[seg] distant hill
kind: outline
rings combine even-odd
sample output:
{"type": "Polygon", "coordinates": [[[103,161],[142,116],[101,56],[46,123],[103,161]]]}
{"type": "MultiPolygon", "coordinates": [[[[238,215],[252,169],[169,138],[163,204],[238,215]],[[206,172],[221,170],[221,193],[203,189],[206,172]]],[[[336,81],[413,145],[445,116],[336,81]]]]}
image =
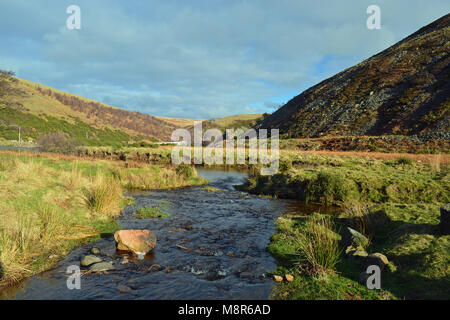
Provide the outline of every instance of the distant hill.
{"type": "Polygon", "coordinates": [[[11,140],[18,138],[18,127],[21,127],[21,137],[25,140],[30,138],[35,140],[41,135],[53,132],[64,132],[84,144],[95,145],[124,143],[131,140],[170,140],[172,131],[176,128],[174,124],[143,113],[129,111],[117,108],[72,94],[51,88],[47,86],[29,81],[16,78],[11,78],[0,97],[0,138],[11,140]]]}
{"type": "Polygon", "coordinates": [[[258,128],[279,128],[281,136],[286,138],[317,137],[325,135],[384,135],[388,134],[401,135],[423,135],[446,139],[450,139],[450,14],[447,14],[382,52],[304,91],[261,122],[258,128]]]}
{"type": "MultiPolygon", "coordinates": [[[[234,129],[241,128],[248,129],[258,124],[263,118],[263,114],[240,114],[236,115],[220,118],[215,118],[208,120],[203,120],[202,127],[203,131],[213,128],[218,129],[225,133],[226,129],[234,129]]],[[[188,128],[192,129],[193,124],[188,128]]]]}
{"type": "Polygon", "coordinates": [[[195,119],[177,118],[163,117],[159,116],[155,116],[156,118],[164,121],[170,123],[178,128],[186,128],[194,125],[194,121],[206,121],[203,119],[195,119]]]}

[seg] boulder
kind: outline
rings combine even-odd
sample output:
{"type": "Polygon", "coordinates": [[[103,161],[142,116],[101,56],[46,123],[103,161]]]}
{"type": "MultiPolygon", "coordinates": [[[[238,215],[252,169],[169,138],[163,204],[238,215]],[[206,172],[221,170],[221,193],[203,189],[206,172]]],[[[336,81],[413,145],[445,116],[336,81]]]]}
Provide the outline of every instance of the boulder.
{"type": "Polygon", "coordinates": [[[440,210],[440,227],[441,233],[445,235],[449,235],[450,233],[450,203],[447,203],[447,204],[441,207],[440,210]]]}
{"type": "Polygon", "coordinates": [[[342,238],[341,242],[343,247],[346,248],[350,246],[357,247],[365,247],[369,244],[369,240],[363,235],[357,231],[349,227],[345,227],[342,234],[342,238]]]}
{"type": "Polygon", "coordinates": [[[294,280],[294,277],[292,275],[288,274],[286,274],[285,277],[286,281],[291,282],[295,281],[294,280]]]}
{"type": "Polygon", "coordinates": [[[96,263],[90,266],[89,270],[95,272],[101,272],[105,271],[114,270],[115,268],[111,262],[99,262],[101,263],[96,263]]]}
{"type": "Polygon", "coordinates": [[[102,261],[99,257],[92,255],[87,255],[82,258],[80,262],[81,266],[86,267],[87,267],[95,263],[98,263],[102,261]]]}
{"type": "Polygon", "coordinates": [[[117,243],[117,250],[131,251],[139,256],[142,256],[146,254],[154,248],[157,240],[156,235],[152,231],[148,230],[121,230],[114,233],[114,238],[117,243]]]}
{"type": "Polygon", "coordinates": [[[367,267],[371,265],[375,265],[379,266],[381,272],[389,263],[389,262],[386,256],[380,253],[373,253],[375,254],[371,254],[365,258],[364,268],[367,269],[367,267]]]}

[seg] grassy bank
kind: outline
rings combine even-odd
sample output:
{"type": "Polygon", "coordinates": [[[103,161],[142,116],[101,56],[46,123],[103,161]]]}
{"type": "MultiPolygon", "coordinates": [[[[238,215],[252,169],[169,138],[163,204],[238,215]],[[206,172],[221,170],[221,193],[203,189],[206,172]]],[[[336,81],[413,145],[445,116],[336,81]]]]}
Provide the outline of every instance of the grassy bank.
{"type": "Polygon", "coordinates": [[[294,275],[294,281],[280,283],[272,298],[280,299],[447,299],[450,295],[450,236],[439,234],[439,207],[450,200],[450,177],[448,167],[437,163],[422,163],[407,159],[383,160],[355,157],[340,157],[306,154],[284,157],[278,174],[270,177],[259,176],[257,169],[244,188],[251,193],[272,195],[277,197],[292,198],[325,204],[333,204],[342,207],[338,214],[324,215],[317,213],[306,216],[283,216],[277,220],[277,232],[273,236],[268,249],[276,257],[279,266],[273,273],[282,276],[289,274],[294,275]],[[381,290],[369,290],[357,280],[364,269],[366,258],[352,256],[346,253],[346,248],[342,242],[342,234],[346,227],[351,227],[367,237],[368,242],[363,249],[369,254],[380,253],[386,255],[390,263],[383,271],[381,277],[381,290]]]}
{"type": "Polygon", "coordinates": [[[272,176],[263,176],[255,169],[244,189],[251,193],[270,195],[282,198],[289,198],[320,203],[341,205],[347,203],[356,201],[370,203],[445,203],[450,201],[450,178],[448,174],[448,167],[441,164],[438,155],[435,161],[429,164],[404,158],[393,160],[382,160],[359,157],[344,157],[297,153],[299,154],[282,154],[279,172],[272,176]]]}
{"type": "Polygon", "coordinates": [[[74,247],[88,241],[98,239],[102,233],[111,233],[121,227],[114,220],[130,200],[123,197],[123,190],[132,188],[137,189],[155,189],[179,187],[195,184],[200,184],[204,181],[197,177],[195,170],[188,167],[162,167],[139,163],[134,164],[103,160],[91,161],[68,156],[50,155],[41,155],[25,156],[12,152],[1,152],[0,157],[0,229],[0,288],[51,267],[74,247]]]}

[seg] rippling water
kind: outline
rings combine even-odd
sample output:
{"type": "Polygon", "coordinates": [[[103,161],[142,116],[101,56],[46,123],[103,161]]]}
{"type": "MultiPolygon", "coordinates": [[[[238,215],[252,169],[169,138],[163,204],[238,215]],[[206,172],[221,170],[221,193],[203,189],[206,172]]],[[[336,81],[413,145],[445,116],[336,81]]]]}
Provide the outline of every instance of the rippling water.
{"type": "Polygon", "coordinates": [[[247,177],[245,173],[234,171],[208,170],[199,169],[198,173],[211,181],[210,185],[221,190],[214,192],[209,192],[198,186],[171,190],[146,191],[131,194],[136,200],[136,204],[125,209],[124,214],[118,219],[124,229],[150,229],[157,235],[158,241],[153,251],[142,260],[137,260],[130,256],[130,263],[125,265],[119,264],[124,254],[116,252],[114,239],[110,236],[74,250],[53,269],[30,278],[9,292],[2,298],[13,299],[269,299],[274,283],[266,278],[262,278],[261,274],[274,270],[276,266],[275,259],[265,250],[271,235],[275,232],[274,221],[281,214],[288,212],[300,212],[306,208],[298,202],[265,198],[243,194],[234,190],[233,185],[242,183],[247,177]],[[100,248],[110,261],[112,258],[117,269],[106,274],[85,274],[81,280],[81,290],[69,290],[66,285],[67,277],[65,271],[69,265],[78,265],[81,257],[89,252],[92,247],[100,248]],[[169,218],[140,220],[132,216],[139,207],[164,203],[165,210],[171,214],[169,218]],[[121,285],[129,288],[125,294],[118,291],[121,285]]]}

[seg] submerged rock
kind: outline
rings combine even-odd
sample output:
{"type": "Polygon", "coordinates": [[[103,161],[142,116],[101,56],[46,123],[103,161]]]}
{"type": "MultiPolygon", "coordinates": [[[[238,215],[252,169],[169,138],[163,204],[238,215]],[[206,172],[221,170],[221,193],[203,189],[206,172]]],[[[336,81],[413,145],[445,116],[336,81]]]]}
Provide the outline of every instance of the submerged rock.
{"type": "Polygon", "coordinates": [[[240,273],[240,278],[245,279],[252,279],[254,277],[252,273],[248,272],[244,272],[240,273]]]}
{"type": "Polygon", "coordinates": [[[92,255],[87,255],[82,258],[80,263],[82,267],[87,267],[95,263],[98,263],[102,261],[99,257],[92,255]]]}
{"type": "Polygon", "coordinates": [[[134,290],[129,287],[124,285],[119,285],[117,288],[120,293],[125,294],[130,293],[134,290]]]}
{"type": "Polygon", "coordinates": [[[96,263],[90,266],[89,270],[95,272],[100,272],[112,270],[115,270],[115,268],[112,264],[111,262],[99,262],[101,263],[96,263]]]}
{"type": "Polygon", "coordinates": [[[148,230],[121,230],[114,233],[114,238],[117,243],[117,249],[120,250],[130,251],[136,254],[141,257],[146,254],[154,248],[157,240],[156,235],[152,231],[148,230]]]}

